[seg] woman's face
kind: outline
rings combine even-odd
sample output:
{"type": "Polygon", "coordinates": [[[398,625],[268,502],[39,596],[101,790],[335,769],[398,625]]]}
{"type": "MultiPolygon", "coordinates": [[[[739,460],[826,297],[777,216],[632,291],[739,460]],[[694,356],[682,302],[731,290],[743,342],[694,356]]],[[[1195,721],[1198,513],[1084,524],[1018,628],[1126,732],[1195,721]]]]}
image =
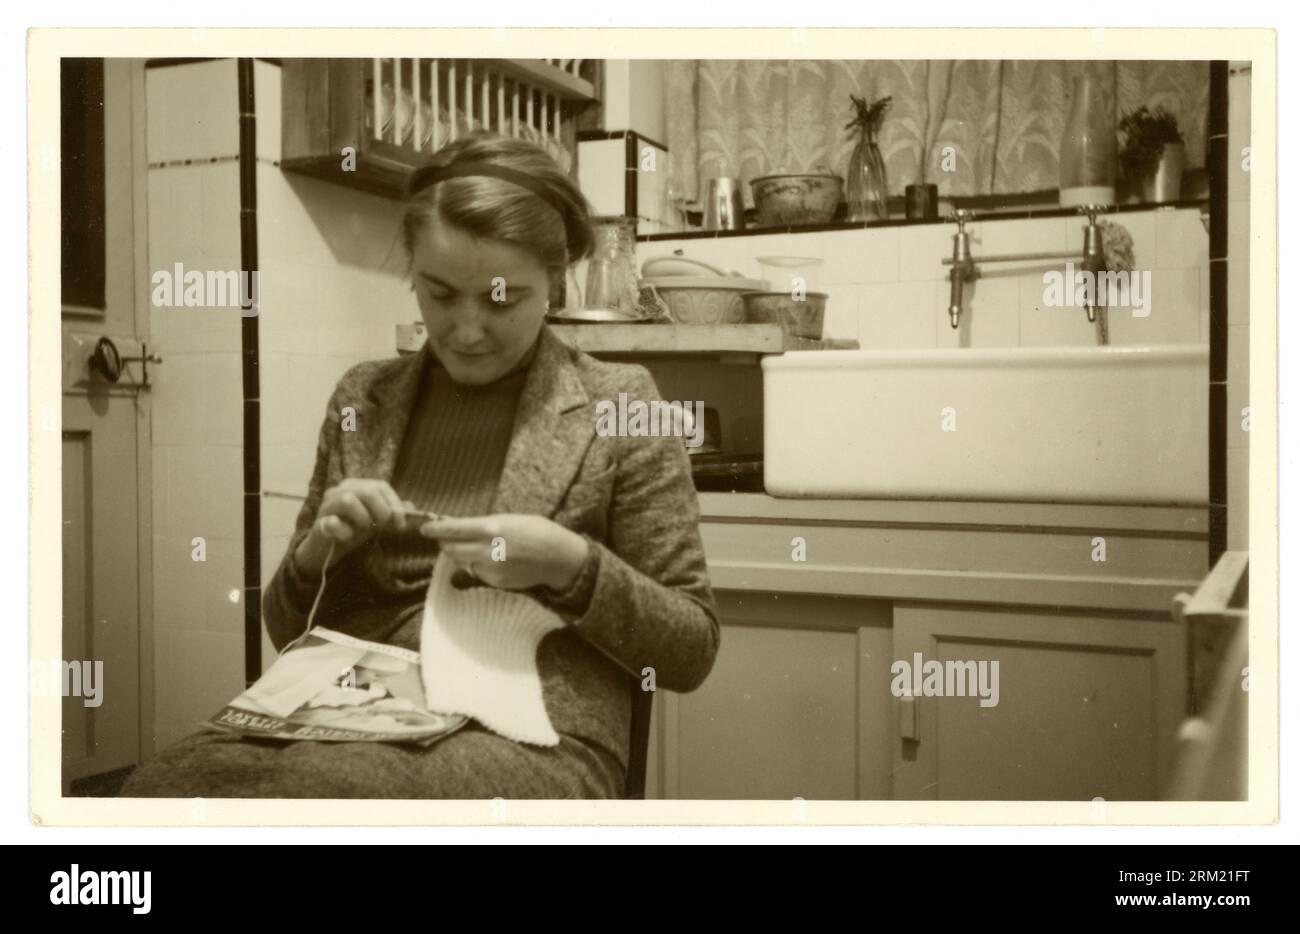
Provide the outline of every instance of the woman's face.
{"type": "Polygon", "coordinates": [[[449,224],[432,221],[415,238],[412,260],[412,278],[431,351],[455,381],[479,386],[505,375],[521,360],[537,338],[546,310],[551,278],[542,262],[530,253],[504,241],[477,238],[449,224]]]}

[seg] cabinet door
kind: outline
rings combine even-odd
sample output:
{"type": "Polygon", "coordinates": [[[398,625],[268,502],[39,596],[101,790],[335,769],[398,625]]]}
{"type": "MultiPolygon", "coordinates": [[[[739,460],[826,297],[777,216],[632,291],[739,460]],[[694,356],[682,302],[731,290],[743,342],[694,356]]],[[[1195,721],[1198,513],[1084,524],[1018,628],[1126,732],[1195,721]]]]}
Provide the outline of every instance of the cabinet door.
{"type": "Polygon", "coordinates": [[[996,612],[984,609],[899,604],[894,613],[894,663],[938,662],[945,667],[944,690],[951,695],[962,687],[958,678],[947,679],[947,671],[971,673],[970,662],[985,662],[984,698],[968,683],[964,696],[893,697],[899,730],[894,742],[894,792],[897,799],[994,800],[1155,800],[1170,762],[1174,736],[1185,706],[1184,640],[1181,627],[1172,621],[1040,612],[996,612]]]}
{"type": "Polygon", "coordinates": [[[877,602],[803,594],[717,592],[723,623],[720,651],[712,673],[701,688],[686,695],[661,692],[655,699],[647,797],[668,799],[823,800],[888,799],[890,712],[886,704],[891,646],[888,605],[877,602]]]}

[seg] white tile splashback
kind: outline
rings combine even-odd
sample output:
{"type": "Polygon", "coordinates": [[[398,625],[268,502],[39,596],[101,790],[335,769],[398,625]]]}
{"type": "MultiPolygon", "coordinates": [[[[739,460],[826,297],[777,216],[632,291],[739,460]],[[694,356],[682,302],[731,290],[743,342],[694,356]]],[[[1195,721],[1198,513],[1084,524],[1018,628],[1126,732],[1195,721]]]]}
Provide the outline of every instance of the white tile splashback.
{"type": "MultiPolygon", "coordinates": [[[[960,329],[952,331],[947,318],[949,288],[942,259],[951,255],[954,225],[938,224],[820,232],[664,240],[638,243],[639,261],[681,250],[687,255],[756,277],[761,273],[756,257],[768,255],[815,256],[822,259],[822,290],[829,293],[825,337],[858,339],[863,349],[1042,346],[1091,346],[1096,340],[1082,308],[1043,308],[1043,272],[1062,266],[1043,263],[1000,264],[981,267],[981,278],[967,291],[960,329]]],[[[1128,310],[1111,310],[1112,344],[1202,344],[1208,342],[1208,234],[1196,208],[1124,213],[1110,217],[1132,234],[1137,266],[1152,273],[1152,315],[1136,320],[1128,310]]],[[[1075,217],[979,221],[970,225],[974,255],[1082,250],[1084,219],[1075,217]]]]}

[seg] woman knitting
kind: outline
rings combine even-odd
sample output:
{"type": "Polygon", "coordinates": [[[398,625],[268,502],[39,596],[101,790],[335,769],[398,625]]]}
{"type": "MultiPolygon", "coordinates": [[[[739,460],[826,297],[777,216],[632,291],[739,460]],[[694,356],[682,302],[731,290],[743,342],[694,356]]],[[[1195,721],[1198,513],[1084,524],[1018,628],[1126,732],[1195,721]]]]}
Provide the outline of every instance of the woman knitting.
{"type": "MultiPolygon", "coordinates": [[[[647,679],[668,690],[691,691],[706,679],[718,650],[719,624],[698,530],[698,507],[685,447],[677,436],[606,437],[594,431],[599,400],[659,398],[653,379],[641,366],[600,362],[565,345],[543,323],[569,265],[591,252],[591,235],[583,195],[542,150],[522,140],[473,135],[446,146],[411,179],[402,233],[428,344],[420,354],[358,365],[345,373],[328,404],[307,497],[286,554],[264,594],[263,613],[272,642],[281,649],[311,625],[417,650],[432,640],[428,604],[462,617],[460,630],[436,629],[439,662],[447,667],[478,651],[474,639],[491,630],[493,599],[551,622],[516,640],[508,626],[486,638],[485,665],[500,657],[511,677],[535,678],[541,689],[531,742],[512,739],[476,720],[427,749],[381,743],[277,742],[207,731],[182,740],[136,770],[120,793],[126,797],[492,798],[616,797],[623,793],[633,692],[647,679]],[[443,586],[451,570],[478,585],[465,591],[443,586]],[[411,509],[442,517],[421,523],[408,517],[411,509]]],[[[514,722],[498,698],[482,697],[487,722],[514,722]]],[[[457,677],[451,670],[429,684],[435,690],[457,677]]]]}

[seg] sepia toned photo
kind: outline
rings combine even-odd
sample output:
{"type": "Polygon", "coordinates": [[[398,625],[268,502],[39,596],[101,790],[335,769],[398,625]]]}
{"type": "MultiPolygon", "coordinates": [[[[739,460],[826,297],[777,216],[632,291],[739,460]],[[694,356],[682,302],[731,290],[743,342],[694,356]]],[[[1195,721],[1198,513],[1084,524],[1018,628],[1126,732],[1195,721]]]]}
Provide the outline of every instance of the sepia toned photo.
{"type": "MultiPolygon", "coordinates": [[[[33,152],[53,129],[45,182],[59,197],[31,207],[57,235],[57,257],[33,240],[34,277],[50,272],[48,367],[34,366],[33,425],[46,427],[48,549],[32,552],[33,575],[50,574],[50,616],[32,626],[33,812],[97,823],[265,822],[251,803],[273,798],[286,822],[404,822],[401,814],[343,802],[467,802],[463,820],[725,822],[1256,822],[1276,814],[1277,663],[1276,647],[1275,308],[1251,283],[1276,272],[1272,221],[1251,208],[1273,198],[1272,111],[1272,41],[1245,30],[1181,41],[1176,30],[1107,31],[1106,41],[948,33],[860,47],[781,29],[727,41],[632,39],[643,58],[572,57],[592,36],[373,30],[321,54],[257,31],[209,54],[168,55],[45,31],[31,77],[52,109],[32,120],[33,152]]],[[[409,822],[462,820],[438,809],[409,822]]]]}

